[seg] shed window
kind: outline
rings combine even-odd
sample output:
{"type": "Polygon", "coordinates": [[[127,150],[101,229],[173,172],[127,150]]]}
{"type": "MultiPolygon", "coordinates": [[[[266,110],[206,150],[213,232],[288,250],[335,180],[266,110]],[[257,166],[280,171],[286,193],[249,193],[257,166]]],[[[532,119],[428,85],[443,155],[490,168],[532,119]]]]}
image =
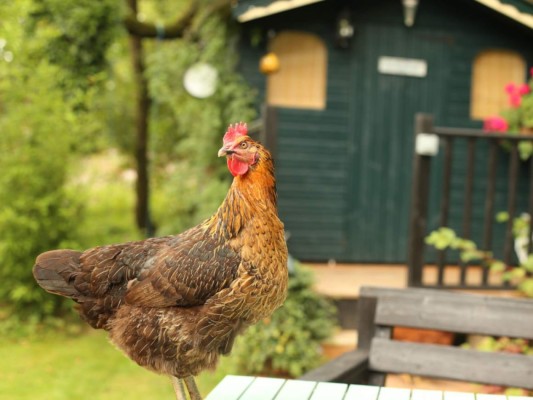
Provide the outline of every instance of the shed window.
{"type": "Polygon", "coordinates": [[[516,52],[504,50],[491,50],[480,53],[474,60],[472,81],[471,102],[470,114],[472,119],[482,119],[499,114],[504,109],[509,107],[508,95],[505,91],[505,86],[509,83],[521,84],[525,81],[526,64],[524,59],[516,52]]]}
{"type": "Polygon", "coordinates": [[[315,35],[301,32],[286,31],[277,35],[270,44],[270,50],[278,55],[280,62],[280,70],[276,73],[269,76],[267,84],[267,100],[270,105],[295,108],[324,109],[326,104],[327,66],[327,50],[322,40],[315,35]]]}

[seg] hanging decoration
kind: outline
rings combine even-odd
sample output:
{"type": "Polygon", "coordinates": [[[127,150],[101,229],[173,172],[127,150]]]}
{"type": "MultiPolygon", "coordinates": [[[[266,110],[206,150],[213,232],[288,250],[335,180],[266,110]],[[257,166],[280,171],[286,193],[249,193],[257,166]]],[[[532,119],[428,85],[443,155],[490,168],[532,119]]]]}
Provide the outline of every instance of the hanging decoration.
{"type": "Polygon", "coordinates": [[[210,97],[215,93],[218,81],[218,72],[215,67],[207,63],[202,62],[198,62],[189,67],[184,74],[183,83],[186,90],[191,96],[202,99],[210,97]]]}
{"type": "Polygon", "coordinates": [[[280,64],[279,57],[273,52],[269,52],[260,59],[260,70],[263,74],[268,75],[278,72],[280,68],[280,64]]]}

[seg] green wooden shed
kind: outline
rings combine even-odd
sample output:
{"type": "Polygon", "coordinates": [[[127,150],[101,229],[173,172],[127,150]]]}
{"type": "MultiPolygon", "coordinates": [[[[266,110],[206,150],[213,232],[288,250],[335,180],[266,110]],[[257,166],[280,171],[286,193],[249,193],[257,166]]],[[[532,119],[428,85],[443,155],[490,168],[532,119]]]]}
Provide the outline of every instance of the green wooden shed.
{"type": "Polygon", "coordinates": [[[277,110],[277,128],[274,137],[280,213],[289,234],[289,249],[294,256],[302,260],[381,263],[405,263],[406,259],[415,112],[432,113],[440,126],[480,128],[484,117],[498,112],[505,104],[504,84],[510,81],[524,82],[533,63],[533,2],[529,0],[279,0],[241,0],[234,6],[234,15],[242,28],[240,69],[250,84],[258,90],[258,105],[269,104],[277,110]],[[279,72],[266,75],[259,71],[259,62],[267,53],[274,53],[280,62],[279,72]]]}

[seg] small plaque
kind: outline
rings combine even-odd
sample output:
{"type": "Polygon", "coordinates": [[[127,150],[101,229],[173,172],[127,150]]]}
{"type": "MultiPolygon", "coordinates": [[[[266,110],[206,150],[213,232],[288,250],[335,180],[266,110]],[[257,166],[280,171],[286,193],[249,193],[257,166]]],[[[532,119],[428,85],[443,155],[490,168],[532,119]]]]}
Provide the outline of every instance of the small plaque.
{"type": "Polygon", "coordinates": [[[439,143],[439,139],[436,134],[424,133],[419,133],[416,137],[416,141],[415,146],[417,154],[427,156],[434,156],[438,154],[439,143]]]}
{"type": "Polygon", "coordinates": [[[417,77],[427,77],[427,61],[420,59],[403,58],[397,57],[381,56],[378,60],[378,71],[383,74],[417,77]]]}

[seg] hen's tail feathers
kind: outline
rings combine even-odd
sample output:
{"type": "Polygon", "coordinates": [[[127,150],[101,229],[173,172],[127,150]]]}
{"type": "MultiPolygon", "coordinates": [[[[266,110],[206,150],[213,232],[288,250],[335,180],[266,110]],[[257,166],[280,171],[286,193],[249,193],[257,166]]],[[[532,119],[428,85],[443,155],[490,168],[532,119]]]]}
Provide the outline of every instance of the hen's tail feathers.
{"type": "Polygon", "coordinates": [[[37,257],[36,262],[33,268],[33,274],[38,284],[48,292],[75,299],[81,295],[74,286],[74,279],[79,268],[79,263],[82,252],[71,250],[54,250],[43,253],[37,257]]]}

